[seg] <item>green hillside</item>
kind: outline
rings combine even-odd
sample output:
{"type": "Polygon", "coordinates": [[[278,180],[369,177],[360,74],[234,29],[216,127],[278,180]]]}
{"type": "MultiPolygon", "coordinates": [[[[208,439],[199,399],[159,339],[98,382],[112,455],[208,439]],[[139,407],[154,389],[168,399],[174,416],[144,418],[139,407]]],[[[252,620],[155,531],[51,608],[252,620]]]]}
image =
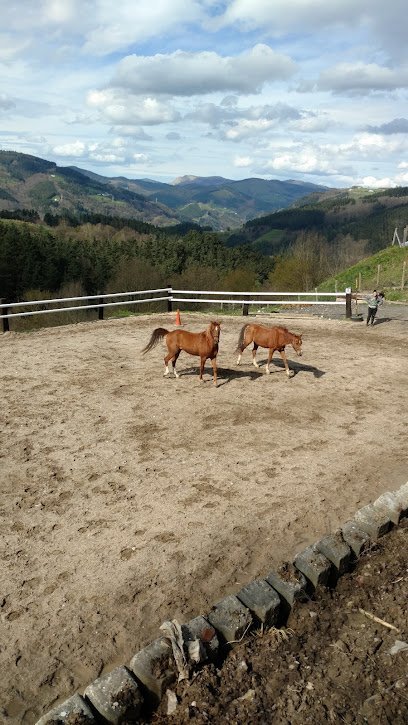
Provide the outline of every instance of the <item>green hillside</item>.
{"type": "Polygon", "coordinates": [[[115,185],[95,174],[86,175],[71,167],[59,167],[55,164],[26,154],[0,150],[0,211],[12,211],[18,209],[34,209],[41,217],[50,212],[60,216],[68,211],[73,214],[90,213],[100,213],[113,217],[134,218],[157,225],[167,225],[178,222],[179,218],[170,209],[123,185],[115,185]]]}
{"type": "Polygon", "coordinates": [[[390,246],[369,257],[362,260],[334,277],[327,279],[317,288],[322,291],[328,291],[343,290],[348,287],[362,292],[377,289],[385,290],[387,300],[408,301],[408,247],[390,246]],[[404,281],[404,289],[401,288],[404,281]]]}

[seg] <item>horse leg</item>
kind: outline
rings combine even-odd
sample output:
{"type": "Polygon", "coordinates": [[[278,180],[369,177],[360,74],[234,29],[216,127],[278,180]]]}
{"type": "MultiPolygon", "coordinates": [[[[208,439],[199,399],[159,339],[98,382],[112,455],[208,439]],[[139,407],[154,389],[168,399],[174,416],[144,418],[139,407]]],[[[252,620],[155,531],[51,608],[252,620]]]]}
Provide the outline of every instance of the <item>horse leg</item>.
{"type": "Polygon", "coordinates": [[[285,350],[281,350],[280,352],[279,350],[282,359],[284,363],[287,376],[291,378],[291,374],[287,359],[286,355],[285,350]]]}
{"type": "Polygon", "coordinates": [[[174,356],[172,359],[172,365],[174,374],[176,378],[179,378],[180,376],[177,372],[175,366],[181,351],[182,350],[178,350],[174,355],[174,356]]]}
{"type": "Polygon", "coordinates": [[[173,361],[173,369],[178,356],[180,354],[180,350],[174,349],[176,350],[172,350],[168,348],[168,354],[164,357],[165,369],[164,376],[168,376],[169,372],[169,368],[168,365],[171,359],[173,361]]]}
{"type": "Polygon", "coordinates": [[[265,369],[266,374],[270,374],[270,371],[269,366],[272,360],[274,350],[273,348],[269,348],[268,355],[268,357],[266,365],[266,371],[265,369]]]}
{"type": "Polygon", "coordinates": [[[240,365],[241,360],[243,351],[246,349],[247,345],[243,344],[239,350],[238,354],[237,363],[235,364],[240,365]]]}
{"type": "Polygon", "coordinates": [[[249,338],[248,341],[244,335],[244,339],[238,351],[239,352],[237,362],[236,364],[239,365],[242,357],[243,352],[250,343],[251,341],[249,338]]]}
{"type": "Polygon", "coordinates": [[[256,360],[256,354],[258,347],[258,346],[254,341],[254,344],[252,352],[252,359],[253,365],[257,368],[259,368],[259,366],[256,360]]]}
{"type": "Polygon", "coordinates": [[[215,357],[211,359],[211,362],[213,370],[213,382],[216,387],[217,385],[217,374],[216,357],[215,357]]]}
{"type": "Polygon", "coordinates": [[[207,357],[200,357],[200,362],[199,379],[202,383],[203,381],[203,375],[206,358],[207,357]]]}

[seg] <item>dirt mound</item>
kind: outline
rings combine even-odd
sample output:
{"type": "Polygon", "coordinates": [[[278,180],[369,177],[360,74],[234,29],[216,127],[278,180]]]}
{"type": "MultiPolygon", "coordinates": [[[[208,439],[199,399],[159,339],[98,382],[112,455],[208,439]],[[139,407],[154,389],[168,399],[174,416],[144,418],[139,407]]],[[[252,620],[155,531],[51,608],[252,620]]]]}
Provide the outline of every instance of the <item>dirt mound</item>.
{"type": "Polygon", "coordinates": [[[179,725],[204,723],[262,725],[266,723],[300,725],[323,723],[340,723],[380,725],[402,725],[408,722],[408,619],[407,614],[408,588],[408,520],[382,539],[361,558],[355,570],[341,579],[335,590],[317,592],[314,598],[294,609],[285,629],[271,631],[248,639],[234,648],[220,668],[212,666],[203,669],[192,683],[177,686],[178,704],[173,716],[166,716],[167,700],[163,700],[160,709],[150,721],[156,724],[179,725]],[[372,614],[384,622],[379,624],[366,614],[372,614]]]}

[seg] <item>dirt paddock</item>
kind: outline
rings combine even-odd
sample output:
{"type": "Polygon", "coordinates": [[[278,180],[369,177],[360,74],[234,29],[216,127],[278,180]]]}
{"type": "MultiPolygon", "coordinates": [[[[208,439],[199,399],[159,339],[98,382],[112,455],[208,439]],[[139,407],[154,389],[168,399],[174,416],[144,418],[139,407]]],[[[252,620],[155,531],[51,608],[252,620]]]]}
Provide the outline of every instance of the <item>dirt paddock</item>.
{"type": "MultiPolygon", "coordinates": [[[[10,333],[0,336],[1,420],[0,478],[1,483],[2,565],[0,576],[0,717],[7,723],[34,723],[44,712],[113,667],[128,662],[136,650],[157,636],[162,620],[176,617],[181,621],[209,610],[212,604],[344,522],[357,508],[407,481],[407,321],[394,319],[367,329],[364,323],[306,317],[272,319],[305,337],[303,358],[286,349],[295,376],[288,380],[278,355],[270,376],[252,366],[249,349],[237,369],[234,350],[243,318],[222,317],[218,388],[213,387],[208,364],[203,384],[198,381],[197,360],[182,353],[178,365],[181,379],[163,378],[162,346],[141,357],[140,351],[156,326],[172,327],[174,315],[163,314],[45,329],[26,334],[10,333]]],[[[202,331],[211,318],[197,313],[181,315],[185,328],[202,331]]],[[[266,362],[266,351],[258,351],[259,362],[266,362]]]]}

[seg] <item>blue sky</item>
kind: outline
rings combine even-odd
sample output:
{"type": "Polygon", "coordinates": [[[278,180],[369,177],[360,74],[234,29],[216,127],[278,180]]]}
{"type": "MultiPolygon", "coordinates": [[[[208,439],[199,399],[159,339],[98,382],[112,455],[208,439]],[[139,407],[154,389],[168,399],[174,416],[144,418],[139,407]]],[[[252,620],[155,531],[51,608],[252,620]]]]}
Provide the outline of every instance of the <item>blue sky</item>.
{"type": "Polygon", "coordinates": [[[374,188],[408,185],[408,50],[405,0],[187,0],[20,0],[13,2],[0,0],[0,147],[36,155],[63,165],[76,165],[104,175],[156,179],[167,182],[186,174],[232,178],[296,179],[337,187],[359,185],[374,188]]]}

